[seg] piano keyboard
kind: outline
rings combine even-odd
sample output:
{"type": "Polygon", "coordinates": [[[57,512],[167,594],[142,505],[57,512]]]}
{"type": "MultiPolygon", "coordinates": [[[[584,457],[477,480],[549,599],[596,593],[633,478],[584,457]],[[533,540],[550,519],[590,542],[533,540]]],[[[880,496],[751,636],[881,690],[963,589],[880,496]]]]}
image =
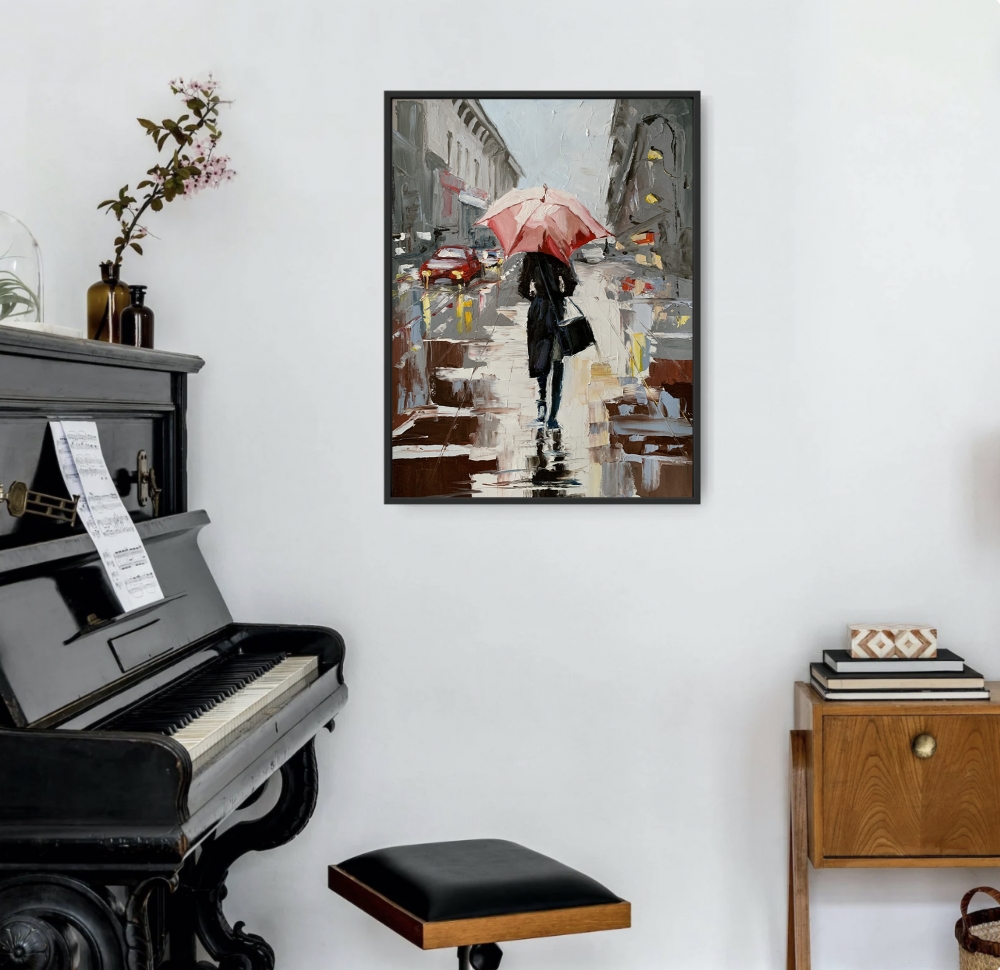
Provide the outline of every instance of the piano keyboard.
{"type": "Polygon", "coordinates": [[[185,747],[194,763],[231,735],[250,719],[318,670],[317,656],[290,656],[276,655],[248,655],[225,659],[211,665],[210,669],[165,690],[145,703],[124,712],[101,726],[110,730],[152,731],[169,735],[185,747]]]}
{"type": "Polygon", "coordinates": [[[316,656],[298,656],[285,658],[263,675],[174,733],[172,737],[187,749],[193,761],[224,740],[241,725],[304,679],[309,673],[318,669],[318,661],[316,656]]]}

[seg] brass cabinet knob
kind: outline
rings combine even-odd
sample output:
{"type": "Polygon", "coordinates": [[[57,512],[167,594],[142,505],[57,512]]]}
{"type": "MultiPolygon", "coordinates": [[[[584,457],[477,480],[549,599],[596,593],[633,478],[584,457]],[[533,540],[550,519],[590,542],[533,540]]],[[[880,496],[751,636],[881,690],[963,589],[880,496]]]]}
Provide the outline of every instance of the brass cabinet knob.
{"type": "Polygon", "coordinates": [[[925,733],[921,733],[913,738],[911,745],[912,752],[918,759],[927,759],[933,756],[936,750],[937,744],[936,740],[931,734],[925,733]]]}

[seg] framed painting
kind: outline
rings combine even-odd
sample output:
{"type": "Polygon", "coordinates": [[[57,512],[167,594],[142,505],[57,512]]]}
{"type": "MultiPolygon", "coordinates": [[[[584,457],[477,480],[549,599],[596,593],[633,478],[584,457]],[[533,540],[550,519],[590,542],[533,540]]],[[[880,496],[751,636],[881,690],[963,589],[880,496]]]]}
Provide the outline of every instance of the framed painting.
{"type": "Polygon", "coordinates": [[[386,502],[477,502],[544,501],[697,503],[700,499],[699,251],[700,247],[700,93],[387,92],[385,96],[386,260],[386,447],[385,490],[386,502]]]}

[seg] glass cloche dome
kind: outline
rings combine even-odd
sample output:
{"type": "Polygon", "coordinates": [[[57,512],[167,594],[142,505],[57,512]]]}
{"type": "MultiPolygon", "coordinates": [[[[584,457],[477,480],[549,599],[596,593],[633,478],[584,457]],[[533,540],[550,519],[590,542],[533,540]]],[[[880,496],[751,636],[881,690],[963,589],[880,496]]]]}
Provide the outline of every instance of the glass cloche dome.
{"type": "Polygon", "coordinates": [[[26,226],[13,216],[0,211],[0,324],[18,325],[43,321],[43,273],[40,249],[37,242],[26,226]]]}

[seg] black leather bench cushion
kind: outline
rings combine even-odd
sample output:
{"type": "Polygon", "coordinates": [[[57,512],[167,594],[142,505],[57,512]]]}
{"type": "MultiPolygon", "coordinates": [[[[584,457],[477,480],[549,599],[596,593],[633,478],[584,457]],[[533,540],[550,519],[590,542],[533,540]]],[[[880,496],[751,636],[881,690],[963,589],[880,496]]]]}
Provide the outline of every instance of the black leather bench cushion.
{"type": "Polygon", "coordinates": [[[389,847],[367,852],[339,864],[339,868],[424,921],[453,920],[620,902],[619,898],[595,880],[548,857],[508,840],[479,839],[389,847]]]}

